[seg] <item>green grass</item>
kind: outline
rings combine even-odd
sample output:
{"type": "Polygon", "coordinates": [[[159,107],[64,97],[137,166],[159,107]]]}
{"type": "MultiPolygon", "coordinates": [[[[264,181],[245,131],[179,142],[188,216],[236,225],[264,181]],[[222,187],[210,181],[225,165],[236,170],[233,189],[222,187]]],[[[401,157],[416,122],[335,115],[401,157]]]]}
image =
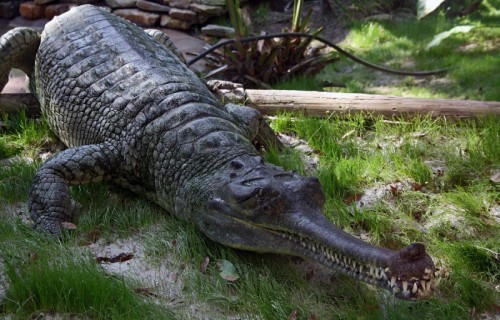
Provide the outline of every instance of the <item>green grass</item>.
{"type": "MultiPolygon", "coordinates": [[[[313,119],[302,116],[282,115],[272,122],[273,129],[305,139],[320,157],[318,171],[307,173],[299,151],[294,150],[270,151],[264,155],[268,161],[303,174],[313,174],[319,178],[326,194],[325,215],[343,229],[372,243],[396,249],[417,241],[424,243],[431,256],[451,273],[429,301],[409,302],[396,300],[384,293],[346,277],[315,269],[315,265],[296,268],[302,263],[294,258],[244,252],[221,246],[211,241],[187,222],[177,220],[156,206],[120,188],[107,184],[95,184],[71,188],[73,197],[83,207],[75,219],[77,230],[65,232],[65,242],[58,242],[32,230],[16,216],[13,208],[27,201],[30,185],[42,153],[53,150],[56,143],[44,120],[31,120],[22,113],[2,120],[9,125],[0,133],[0,160],[16,156],[21,160],[0,166],[0,271],[9,286],[4,299],[0,301],[0,317],[9,315],[16,319],[32,318],[42,313],[105,319],[136,319],[191,318],[192,309],[208,318],[288,319],[295,313],[299,319],[471,319],[473,313],[494,315],[498,303],[500,224],[491,212],[500,204],[500,186],[489,180],[493,172],[500,169],[500,127],[498,118],[493,117],[455,122],[423,116],[406,119],[387,119],[359,115],[313,119]],[[154,267],[166,266],[182,285],[178,293],[179,304],[136,293],[134,289],[141,288],[137,281],[107,274],[85,247],[97,239],[106,243],[133,237],[145,247],[146,261],[154,267]],[[353,207],[352,198],[376,188],[388,191],[370,206],[353,207]],[[216,259],[225,259],[234,264],[240,277],[235,283],[223,280],[216,265],[216,259]],[[389,186],[400,182],[423,187],[418,190],[410,187],[394,194],[389,186]],[[200,272],[200,265],[207,256],[210,260],[206,272],[200,272]],[[439,163],[443,171],[436,171],[432,163],[439,163]],[[173,305],[168,311],[157,303],[173,305]]],[[[451,65],[455,66],[444,78],[434,77],[435,81],[405,78],[390,89],[390,93],[403,95],[498,100],[500,62],[492,50],[498,50],[498,29],[482,27],[498,23],[497,1],[483,1],[482,9],[471,17],[450,19],[438,13],[421,21],[355,23],[345,43],[366,59],[393,67],[428,69],[451,65]],[[470,33],[453,36],[429,52],[422,50],[434,35],[459,24],[473,24],[479,26],[470,33]]],[[[322,80],[346,83],[346,91],[376,92],[373,86],[379,74],[358,66],[350,74],[343,74],[342,63],[332,67],[316,79],[301,78],[293,79],[277,88],[317,90],[322,80]]]]}
{"type": "Polygon", "coordinates": [[[4,276],[9,288],[0,309],[0,313],[13,314],[15,318],[24,319],[31,314],[41,312],[48,314],[56,312],[67,316],[76,314],[96,319],[171,319],[172,317],[166,310],[146,301],[133,292],[132,284],[122,279],[114,277],[105,273],[92,256],[77,248],[68,246],[41,234],[35,233],[16,221],[2,219],[0,222],[2,255],[4,276]]]}
{"type": "Polygon", "coordinates": [[[28,118],[24,110],[14,115],[2,115],[2,121],[5,125],[4,132],[1,132],[0,139],[0,159],[8,158],[17,155],[21,155],[33,158],[42,151],[54,144],[56,140],[47,123],[42,119],[36,119],[36,120],[28,118]]]}
{"type": "Polygon", "coordinates": [[[350,32],[341,44],[357,55],[374,63],[398,69],[423,70],[450,68],[447,74],[424,78],[417,78],[385,75],[346,60],[339,64],[329,66],[320,74],[319,79],[336,83],[340,82],[346,84],[345,92],[358,92],[377,93],[416,97],[451,98],[500,101],[500,57],[497,53],[500,49],[500,45],[497,40],[500,36],[500,16],[495,8],[500,7],[500,1],[492,0],[483,3],[477,11],[470,16],[450,18],[441,13],[434,14],[419,21],[410,17],[399,20],[396,12],[393,21],[375,21],[367,22],[353,21],[350,32]],[[474,25],[474,29],[467,33],[455,34],[446,39],[439,45],[429,50],[425,49],[428,43],[439,33],[461,25],[474,25]],[[345,73],[347,65],[354,70],[349,73],[345,73]]]}
{"type": "MultiPolygon", "coordinates": [[[[75,218],[78,229],[67,234],[65,243],[61,243],[45,238],[13,218],[1,218],[0,241],[3,273],[10,284],[6,300],[0,303],[0,313],[13,314],[19,318],[40,312],[83,315],[104,319],[103,310],[113,309],[105,316],[115,320],[128,314],[131,319],[138,314],[169,317],[170,313],[152,306],[153,297],[143,297],[133,293],[134,281],[108,276],[81,246],[91,243],[98,237],[110,242],[117,238],[137,237],[145,246],[147,259],[153,266],[165,263],[178,272],[178,280],[183,282],[182,298],[185,304],[170,311],[185,318],[190,312],[184,306],[192,304],[204,309],[204,313],[216,318],[243,315],[267,319],[287,317],[296,312],[299,318],[337,318],[396,319],[403,315],[411,320],[423,315],[438,319],[469,318],[471,310],[491,312],[498,298],[493,288],[498,281],[499,224],[489,213],[491,208],[499,205],[498,185],[489,181],[491,172],[500,168],[497,118],[490,118],[451,123],[445,120],[421,116],[411,120],[371,118],[358,115],[345,118],[313,119],[285,115],[277,118],[272,125],[277,129],[306,140],[320,155],[319,168],[314,173],[320,180],[327,196],[325,215],[342,228],[358,236],[364,235],[373,243],[396,249],[416,241],[425,243],[431,255],[450,271],[450,278],[444,281],[435,297],[429,301],[413,303],[396,301],[367,286],[342,276],[334,276],[331,282],[316,282],[305,279],[307,272],[297,270],[294,266],[297,262],[289,257],[248,253],[226,248],[210,241],[191,225],[167,215],[161,209],[122,189],[107,184],[95,184],[71,188],[74,199],[81,204],[83,213],[75,218]],[[387,193],[370,207],[352,208],[346,199],[355,194],[364,194],[367,189],[378,186],[386,187],[399,180],[422,184],[423,190],[404,190],[398,194],[387,193]],[[240,279],[234,282],[222,280],[215,262],[224,258],[236,266],[240,279]],[[444,162],[444,172],[438,175],[433,172],[426,160],[444,162]],[[211,258],[206,273],[201,273],[198,268],[205,257],[211,258]],[[112,303],[122,306],[116,310],[112,303]],[[112,292],[112,298],[105,296],[112,292]]],[[[6,167],[0,173],[0,200],[13,204],[26,201],[31,179],[39,162],[28,164],[22,161],[6,167]]],[[[270,152],[265,155],[267,160],[291,170],[306,172],[298,151],[287,150],[282,153],[270,152]]]]}

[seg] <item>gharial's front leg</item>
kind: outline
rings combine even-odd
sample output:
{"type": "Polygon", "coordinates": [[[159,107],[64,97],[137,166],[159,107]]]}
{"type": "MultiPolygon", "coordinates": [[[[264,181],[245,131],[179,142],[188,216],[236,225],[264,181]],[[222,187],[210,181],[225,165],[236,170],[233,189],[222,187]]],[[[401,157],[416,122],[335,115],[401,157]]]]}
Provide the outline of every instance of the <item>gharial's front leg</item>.
{"type": "Polygon", "coordinates": [[[34,227],[42,229],[54,235],[60,235],[61,222],[68,221],[72,210],[72,204],[69,187],[71,185],[77,185],[109,179],[116,168],[118,163],[116,150],[109,144],[102,144],[81,146],[65,150],[59,153],[50,159],[40,167],[36,174],[31,188],[29,201],[28,205],[31,216],[34,222],[34,227]]]}

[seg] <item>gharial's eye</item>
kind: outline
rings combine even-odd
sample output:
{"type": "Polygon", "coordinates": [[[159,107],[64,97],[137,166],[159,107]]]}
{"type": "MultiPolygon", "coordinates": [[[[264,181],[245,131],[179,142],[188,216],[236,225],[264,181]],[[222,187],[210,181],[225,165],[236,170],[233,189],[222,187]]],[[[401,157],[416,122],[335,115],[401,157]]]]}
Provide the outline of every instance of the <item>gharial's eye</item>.
{"type": "Polygon", "coordinates": [[[242,181],[241,184],[245,186],[256,186],[261,185],[261,186],[268,183],[268,179],[261,177],[257,177],[259,178],[253,178],[242,181]]]}
{"type": "Polygon", "coordinates": [[[256,198],[259,194],[262,195],[262,188],[258,187],[245,185],[241,184],[230,184],[229,186],[229,190],[231,198],[236,202],[241,203],[253,198],[256,198]]]}

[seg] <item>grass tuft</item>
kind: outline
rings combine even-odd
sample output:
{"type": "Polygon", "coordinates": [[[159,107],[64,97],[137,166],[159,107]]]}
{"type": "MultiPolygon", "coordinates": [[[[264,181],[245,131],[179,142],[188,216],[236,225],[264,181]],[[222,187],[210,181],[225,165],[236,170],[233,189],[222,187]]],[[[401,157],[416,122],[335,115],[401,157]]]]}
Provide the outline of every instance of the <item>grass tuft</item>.
{"type": "Polygon", "coordinates": [[[9,238],[0,238],[0,244],[2,248],[1,257],[3,261],[3,273],[9,289],[2,305],[5,312],[12,313],[21,318],[28,315],[40,312],[49,313],[75,314],[96,319],[171,319],[172,317],[166,310],[143,300],[133,292],[131,285],[123,280],[106,274],[90,255],[80,252],[80,249],[68,247],[47,235],[36,232],[19,232],[15,226],[20,225],[9,221],[1,221],[0,228],[8,234],[9,238]]]}

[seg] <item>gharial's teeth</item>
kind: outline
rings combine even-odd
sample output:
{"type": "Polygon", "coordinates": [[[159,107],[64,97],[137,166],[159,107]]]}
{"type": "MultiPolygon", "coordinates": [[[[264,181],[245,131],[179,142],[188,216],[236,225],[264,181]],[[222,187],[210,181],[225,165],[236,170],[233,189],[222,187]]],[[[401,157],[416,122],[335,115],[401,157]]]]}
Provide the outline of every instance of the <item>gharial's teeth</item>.
{"type": "Polygon", "coordinates": [[[359,273],[361,274],[363,271],[363,265],[360,265],[359,268],[359,273]]]}
{"type": "Polygon", "coordinates": [[[385,279],[383,280],[387,280],[388,278],[385,272],[383,272],[385,271],[381,269],[380,272],[381,277],[385,279]]]}
{"type": "Polygon", "coordinates": [[[403,281],[402,285],[403,291],[404,292],[406,292],[408,289],[408,283],[407,281],[403,281]]]}
{"type": "Polygon", "coordinates": [[[428,291],[432,290],[431,289],[431,281],[428,281],[426,284],[425,290],[428,291]]]}
{"type": "Polygon", "coordinates": [[[425,280],[421,280],[420,282],[422,287],[425,292],[426,289],[426,281],[425,280]]]}
{"type": "Polygon", "coordinates": [[[375,268],[374,267],[370,265],[370,276],[373,276],[375,268]]]}
{"type": "Polygon", "coordinates": [[[417,282],[416,281],[413,285],[412,292],[414,294],[417,292],[418,288],[417,282]]]}
{"type": "Polygon", "coordinates": [[[394,286],[396,282],[396,278],[397,277],[393,276],[392,275],[390,283],[392,288],[393,286],[394,288],[394,286]]]}
{"type": "Polygon", "coordinates": [[[442,279],[443,278],[436,278],[434,282],[434,286],[437,287],[440,283],[442,279]]]}

